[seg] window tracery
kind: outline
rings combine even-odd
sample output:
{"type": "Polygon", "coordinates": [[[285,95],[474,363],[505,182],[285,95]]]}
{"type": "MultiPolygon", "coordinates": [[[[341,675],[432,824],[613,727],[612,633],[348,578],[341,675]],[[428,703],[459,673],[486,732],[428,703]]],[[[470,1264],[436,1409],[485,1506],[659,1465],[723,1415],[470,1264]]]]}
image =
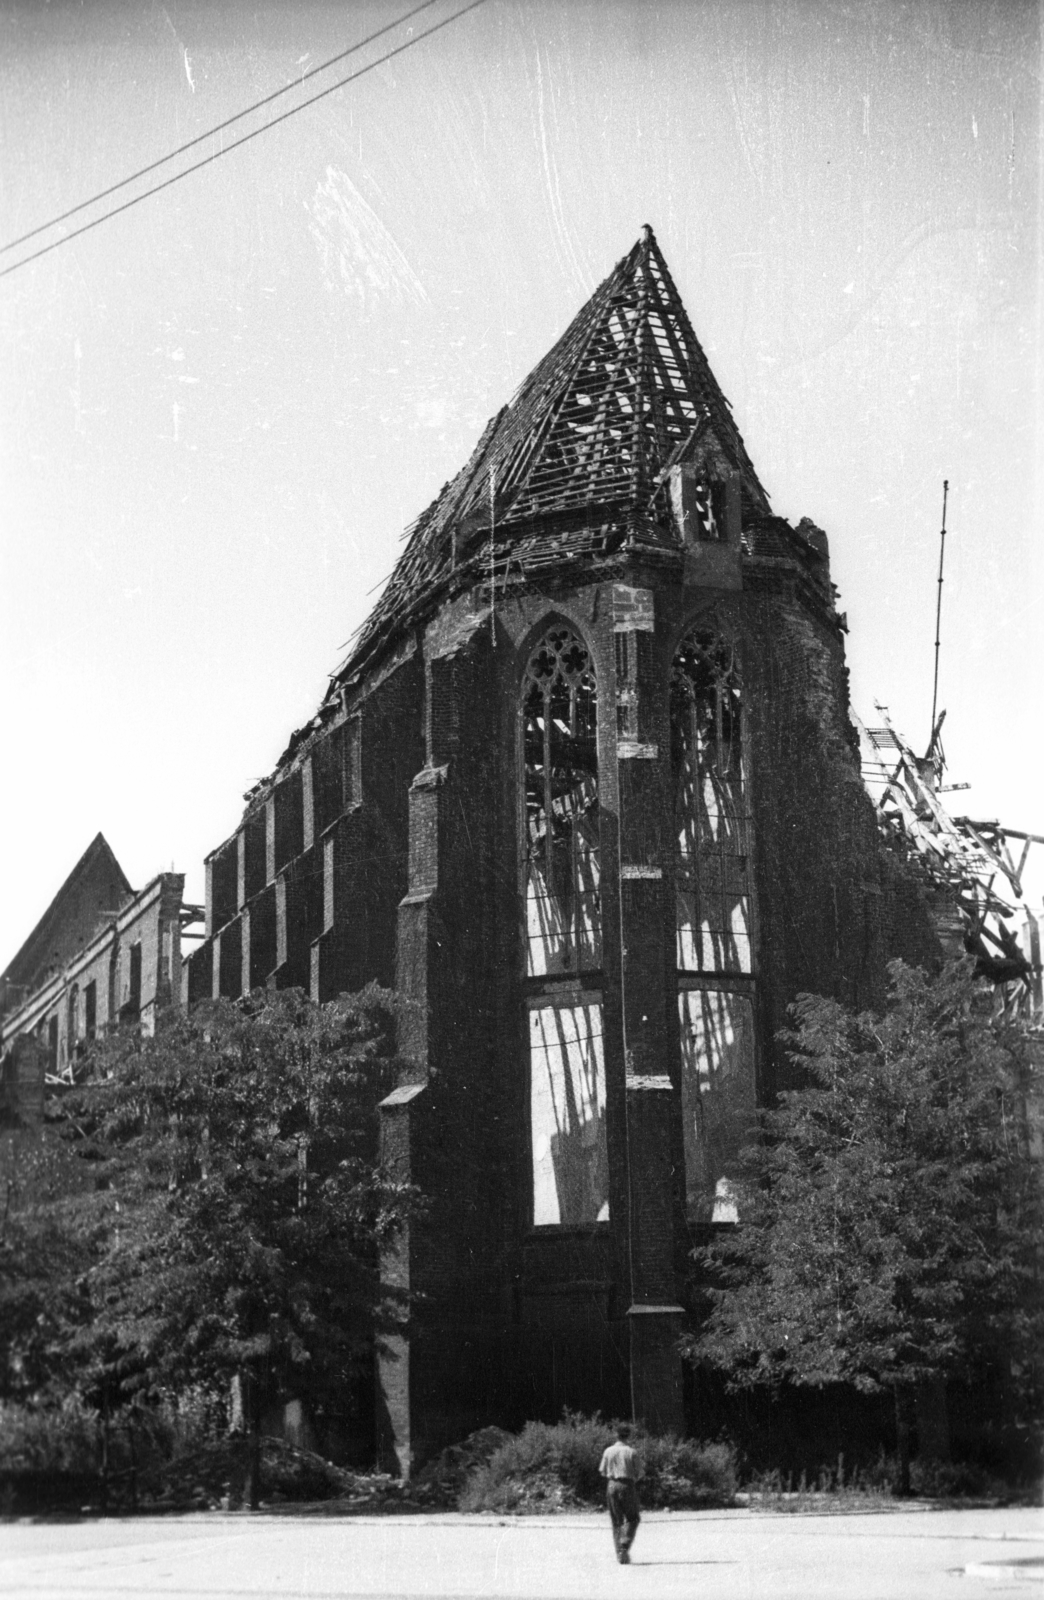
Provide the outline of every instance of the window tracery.
{"type": "Polygon", "coordinates": [[[572,973],[600,969],[602,954],[599,852],[599,795],[597,753],[597,693],[593,667],[586,646],[572,630],[562,625],[548,631],[531,657],[523,685],[525,824],[524,863],[528,977],[572,973]]]}

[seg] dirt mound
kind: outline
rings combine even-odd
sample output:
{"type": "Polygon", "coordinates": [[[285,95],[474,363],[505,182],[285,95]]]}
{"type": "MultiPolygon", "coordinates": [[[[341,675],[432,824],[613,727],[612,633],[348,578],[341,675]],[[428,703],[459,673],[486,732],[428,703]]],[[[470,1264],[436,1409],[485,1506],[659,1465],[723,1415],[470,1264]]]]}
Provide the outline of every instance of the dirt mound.
{"type": "Polygon", "coordinates": [[[409,1486],[412,1491],[425,1491],[454,1505],[457,1497],[468,1479],[477,1468],[486,1464],[497,1450],[514,1435],[496,1426],[487,1426],[473,1433],[459,1443],[449,1446],[435,1459],[426,1465],[409,1486]]]}

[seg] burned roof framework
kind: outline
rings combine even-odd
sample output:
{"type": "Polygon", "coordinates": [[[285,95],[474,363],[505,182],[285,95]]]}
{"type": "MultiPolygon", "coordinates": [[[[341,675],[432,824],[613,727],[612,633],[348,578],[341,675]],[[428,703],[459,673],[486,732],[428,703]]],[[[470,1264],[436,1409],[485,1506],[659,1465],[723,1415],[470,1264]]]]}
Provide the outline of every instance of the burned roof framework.
{"type": "Polygon", "coordinates": [[[468,585],[488,567],[504,577],[514,562],[524,569],[596,550],[607,553],[631,538],[661,548],[675,544],[664,508],[656,503],[666,473],[708,430],[739,480],[747,514],[769,516],[769,502],[649,226],[503,408],[487,425],[468,463],[406,532],[407,546],[350,654],[333,679],[331,693],[360,676],[375,654],[448,592],[468,585]]]}

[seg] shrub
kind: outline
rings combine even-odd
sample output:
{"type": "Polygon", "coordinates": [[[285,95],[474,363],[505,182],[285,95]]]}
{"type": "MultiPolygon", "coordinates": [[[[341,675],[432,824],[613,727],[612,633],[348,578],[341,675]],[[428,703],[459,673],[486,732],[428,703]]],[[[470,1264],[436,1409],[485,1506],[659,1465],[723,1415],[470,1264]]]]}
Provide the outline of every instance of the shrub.
{"type": "MultiPolygon", "coordinates": [[[[55,1405],[0,1402],[0,1460],[5,1474],[94,1475],[101,1471],[103,1456],[103,1419],[100,1412],[74,1392],[55,1405]]],[[[138,1404],[125,1406],[111,1415],[108,1426],[108,1463],[110,1473],[145,1470],[213,1444],[224,1433],[225,1401],[198,1384],[179,1393],[163,1392],[152,1405],[138,1404]]]]}
{"type": "Polygon", "coordinates": [[[689,1439],[679,1440],[672,1437],[640,1436],[635,1445],[643,1462],[644,1474],[641,1493],[643,1502],[651,1507],[693,1507],[729,1504],[734,1497],[737,1486],[737,1464],[735,1451],[731,1445],[723,1442],[702,1443],[689,1439]]]}
{"type": "Polygon", "coordinates": [[[0,1459],[6,1472],[61,1473],[93,1473],[98,1466],[99,1414],[74,1393],[56,1407],[47,1408],[0,1401],[0,1459]]]}
{"type": "Polygon", "coordinates": [[[988,1500],[1008,1498],[1011,1492],[1010,1487],[997,1477],[975,1463],[963,1462],[942,1462],[930,1459],[919,1459],[911,1462],[911,1485],[914,1493],[927,1498],[988,1500]]]}
{"type": "MultiPolygon", "coordinates": [[[[488,1461],[470,1476],[460,1496],[460,1510],[473,1511],[523,1512],[562,1509],[601,1502],[606,1488],[598,1470],[603,1451],[615,1438],[615,1427],[597,1414],[590,1418],[567,1411],[559,1424],[527,1423],[521,1434],[505,1442],[488,1461]]],[[[730,1445],[654,1436],[635,1428],[631,1439],[643,1468],[642,1501],[647,1507],[722,1505],[731,1502],[737,1483],[735,1454],[730,1445]]]]}

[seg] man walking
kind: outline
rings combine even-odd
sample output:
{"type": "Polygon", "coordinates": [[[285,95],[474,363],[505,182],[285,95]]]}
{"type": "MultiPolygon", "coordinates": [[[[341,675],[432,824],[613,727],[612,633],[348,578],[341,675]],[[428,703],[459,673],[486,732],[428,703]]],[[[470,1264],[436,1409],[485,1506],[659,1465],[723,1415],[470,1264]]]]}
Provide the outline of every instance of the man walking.
{"type": "Polygon", "coordinates": [[[617,1558],[620,1564],[630,1564],[629,1552],[640,1518],[636,1480],[641,1476],[641,1467],[635,1452],[628,1442],[632,1429],[622,1422],[616,1427],[617,1441],[604,1451],[598,1472],[607,1480],[607,1500],[617,1558]]]}

